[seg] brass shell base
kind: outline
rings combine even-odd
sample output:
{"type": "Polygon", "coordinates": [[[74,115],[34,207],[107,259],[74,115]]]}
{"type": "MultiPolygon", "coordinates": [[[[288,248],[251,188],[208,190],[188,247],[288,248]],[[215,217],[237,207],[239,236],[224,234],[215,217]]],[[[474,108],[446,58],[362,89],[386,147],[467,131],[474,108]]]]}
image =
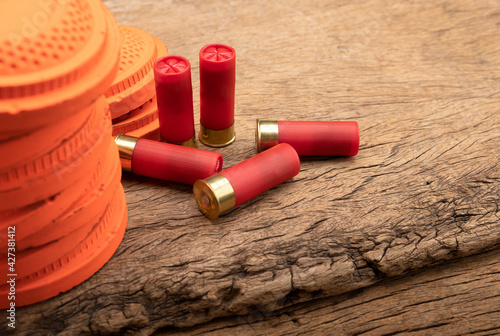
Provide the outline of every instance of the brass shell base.
{"type": "Polygon", "coordinates": [[[123,133],[120,133],[115,136],[114,140],[119,150],[120,162],[123,170],[125,171],[132,172],[132,158],[133,152],[137,143],[139,139],[131,136],[124,135],[123,133]]]}
{"type": "Polygon", "coordinates": [[[255,135],[256,145],[256,152],[258,153],[274,146],[278,145],[279,141],[279,137],[278,122],[274,120],[262,120],[256,119],[256,131],[255,135]]]}
{"type": "Polygon", "coordinates": [[[178,145],[191,147],[194,148],[198,148],[198,146],[196,141],[196,137],[194,134],[193,137],[190,139],[184,142],[178,144],[178,145]]]}
{"type": "Polygon", "coordinates": [[[184,146],[195,148],[199,148],[198,147],[196,140],[196,136],[194,134],[193,137],[186,141],[179,143],[173,143],[166,141],[163,139],[160,140],[163,142],[184,146]]]}
{"type": "Polygon", "coordinates": [[[235,139],[234,124],[229,127],[229,128],[221,130],[215,130],[209,129],[200,124],[199,140],[206,146],[218,148],[227,146],[234,142],[235,139]]]}
{"type": "Polygon", "coordinates": [[[227,179],[222,174],[217,174],[215,175],[203,180],[197,180],[193,187],[193,191],[195,199],[200,210],[206,217],[212,220],[217,219],[222,214],[234,208],[236,200],[233,188],[227,179]]]}

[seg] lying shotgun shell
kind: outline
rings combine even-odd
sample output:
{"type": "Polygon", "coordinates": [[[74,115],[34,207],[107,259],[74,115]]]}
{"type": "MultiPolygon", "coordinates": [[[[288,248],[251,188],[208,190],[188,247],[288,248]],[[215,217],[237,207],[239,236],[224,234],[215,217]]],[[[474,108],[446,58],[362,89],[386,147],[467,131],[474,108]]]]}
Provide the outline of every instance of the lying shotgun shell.
{"type": "Polygon", "coordinates": [[[235,140],[234,123],[235,87],[235,50],[230,46],[219,44],[211,44],[202,48],[199,53],[200,81],[200,129],[199,138],[202,143],[211,147],[224,147],[231,144],[235,140]]]}
{"type": "Polygon", "coordinates": [[[194,183],[194,197],[202,213],[209,219],[216,219],[220,215],[264,192],[269,189],[291,178],[299,173],[300,169],[300,160],[295,150],[289,144],[280,144],[262,153],[258,154],[227,169],[215,175],[204,180],[199,180],[194,183]]]}
{"type": "Polygon", "coordinates": [[[159,58],[155,63],[154,68],[154,72],[160,131],[161,138],[166,142],[191,147],[196,147],[193,107],[193,99],[190,62],[182,56],[171,56],[159,58]]]}
{"type": "Polygon", "coordinates": [[[221,171],[223,160],[222,155],[219,153],[188,147],[145,139],[141,139],[124,135],[120,133],[115,137],[115,141],[119,148],[122,169],[128,171],[141,175],[170,181],[188,184],[192,184],[197,180],[209,177],[221,171]]]}
{"type": "Polygon", "coordinates": [[[359,148],[359,133],[357,121],[287,121],[261,120],[257,119],[256,134],[256,138],[257,152],[263,151],[278,144],[285,143],[290,144],[297,152],[301,156],[353,156],[357,155],[359,148]]]}

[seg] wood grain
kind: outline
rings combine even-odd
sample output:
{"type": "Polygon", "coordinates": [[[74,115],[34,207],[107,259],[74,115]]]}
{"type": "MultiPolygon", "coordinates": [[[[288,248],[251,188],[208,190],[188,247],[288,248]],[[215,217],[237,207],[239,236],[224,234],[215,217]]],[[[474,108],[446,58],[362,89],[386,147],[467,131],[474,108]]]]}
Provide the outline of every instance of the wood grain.
{"type": "Polygon", "coordinates": [[[183,329],[164,329],[156,332],[154,336],[170,336],[204,335],[208,336],[231,335],[416,335],[494,335],[500,333],[500,250],[493,251],[465,258],[402,277],[386,279],[373,286],[332,297],[295,305],[273,312],[262,310],[257,307],[248,315],[218,319],[202,325],[183,329]]]}
{"type": "Polygon", "coordinates": [[[303,159],[300,175],[246,203],[212,223],[197,210],[190,187],[129,175],[123,177],[129,211],[129,222],[124,241],[111,261],[87,282],[53,299],[18,310],[18,333],[23,335],[46,334],[150,334],[161,327],[188,327],[225,316],[250,314],[256,305],[267,312],[309,300],[336,295],[363,288],[390,277],[498,247],[500,240],[499,212],[500,196],[499,146],[500,132],[500,41],[498,37],[500,10],[495,1],[334,1],[150,1],[106,2],[120,23],[137,26],[163,39],[172,54],[182,55],[191,60],[195,103],[195,120],[199,120],[198,50],[207,43],[220,42],[233,46],[237,53],[236,125],[237,141],[221,151],[226,168],[253,155],[255,118],[297,120],[354,120],[359,123],[361,144],[357,158],[303,159]]]}

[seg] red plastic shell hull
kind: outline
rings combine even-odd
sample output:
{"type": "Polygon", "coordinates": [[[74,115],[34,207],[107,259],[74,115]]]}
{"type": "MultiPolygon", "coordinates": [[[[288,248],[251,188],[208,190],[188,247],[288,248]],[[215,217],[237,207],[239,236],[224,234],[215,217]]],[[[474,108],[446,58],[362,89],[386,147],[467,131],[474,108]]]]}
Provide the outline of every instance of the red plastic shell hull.
{"type": "Polygon", "coordinates": [[[229,46],[220,44],[213,44],[203,47],[200,51],[199,57],[200,69],[200,120],[202,125],[208,129],[217,130],[223,130],[229,128],[234,122],[235,88],[235,69],[236,63],[235,52],[233,48],[229,46]]]}
{"type": "Polygon", "coordinates": [[[170,143],[182,143],[192,138],[195,133],[193,107],[193,100],[191,76],[191,69],[189,61],[183,57],[179,56],[167,56],[159,59],[155,62],[154,69],[155,82],[159,121],[161,138],[170,143]]]}
{"type": "Polygon", "coordinates": [[[207,178],[221,171],[222,167],[223,159],[220,153],[171,144],[145,139],[139,139],[135,147],[132,157],[132,171],[137,174],[160,179],[193,185],[196,180],[207,178]]]}
{"type": "Polygon", "coordinates": [[[286,143],[291,145],[297,152],[301,156],[353,156],[357,155],[359,148],[359,131],[357,122],[353,121],[278,121],[279,143],[286,143]]]}
{"type": "Polygon", "coordinates": [[[235,165],[219,173],[229,181],[234,191],[236,200],[235,205],[236,206],[249,200],[275,186],[286,181],[299,173],[300,169],[300,161],[296,151],[289,144],[280,144],[269,149],[235,165]]]}

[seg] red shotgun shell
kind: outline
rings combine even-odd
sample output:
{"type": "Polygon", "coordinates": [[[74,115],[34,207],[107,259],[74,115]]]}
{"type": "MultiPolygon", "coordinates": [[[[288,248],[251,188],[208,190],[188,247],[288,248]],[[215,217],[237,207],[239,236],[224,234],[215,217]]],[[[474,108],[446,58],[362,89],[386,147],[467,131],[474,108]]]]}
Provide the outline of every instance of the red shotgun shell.
{"type": "Polygon", "coordinates": [[[199,55],[200,77],[200,129],[199,138],[201,142],[208,146],[215,147],[223,147],[232,143],[235,139],[234,124],[235,86],[235,64],[236,56],[235,51],[232,47],[221,44],[210,44],[201,49],[199,55]]]}
{"type": "Polygon", "coordinates": [[[170,181],[188,184],[193,184],[196,180],[207,178],[221,171],[223,160],[222,155],[219,153],[188,147],[145,139],[141,139],[125,135],[121,133],[114,138],[119,148],[121,164],[123,169],[141,175],[170,181]]]}
{"type": "Polygon", "coordinates": [[[186,58],[179,56],[167,56],[158,59],[155,63],[154,68],[154,73],[157,101],[160,132],[161,138],[166,142],[193,147],[196,147],[193,108],[193,100],[190,63],[186,58]]]}
{"type": "Polygon", "coordinates": [[[257,120],[256,137],[257,152],[265,150],[281,143],[288,143],[295,149],[300,156],[353,156],[357,155],[359,148],[359,131],[357,122],[353,121],[286,121],[264,120],[257,120]]]}
{"type": "Polygon", "coordinates": [[[287,144],[281,144],[274,147],[269,150],[256,155],[204,180],[199,180],[195,182],[193,190],[196,201],[202,213],[209,219],[215,219],[222,214],[275,186],[297,175],[300,170],[300,161],[296,152],[293,147],[287,144]]]}

